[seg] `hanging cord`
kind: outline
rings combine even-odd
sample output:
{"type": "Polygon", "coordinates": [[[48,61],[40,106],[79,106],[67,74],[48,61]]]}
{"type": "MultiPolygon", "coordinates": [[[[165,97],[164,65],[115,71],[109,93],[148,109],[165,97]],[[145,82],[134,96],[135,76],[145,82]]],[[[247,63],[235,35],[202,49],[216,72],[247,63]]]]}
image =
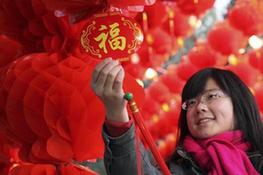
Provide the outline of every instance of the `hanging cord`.
{"type": "MultiPolygon", "coordinates": [[[[124,99],[127,100],[132,113],[133,118],[135,123],[135,125],[140,131],[149,147],[156,161],[164,175],[171,175],[171,174],[165,162],[157,148],[151,135],[149,131],[146,127],[142,117],[138,108],[134,100],[133,99],[133,94],[131,93],[127,93],[124,95],[124,99]]],[[[140,160],[140,154],[135,156],[137,156],[137,163],[138,161],[138,157],[140,160]]],[[[141,169],[138,169],[138,174],[141,174],[141,169]]],[[[139,167],[141,167],[141,165],[136,165],[139,167]]],[[[138,141],[136,141],[136,144],[138,144],[138,141]]],[[[137,150],[136,153],[137,155],[137,150]]]]}

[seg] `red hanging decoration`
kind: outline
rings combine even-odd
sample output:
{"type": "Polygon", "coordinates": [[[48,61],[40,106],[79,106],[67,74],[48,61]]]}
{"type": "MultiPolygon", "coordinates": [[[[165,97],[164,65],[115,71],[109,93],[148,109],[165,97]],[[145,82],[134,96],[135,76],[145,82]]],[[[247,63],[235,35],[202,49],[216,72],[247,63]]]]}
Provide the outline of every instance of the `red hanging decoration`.
{"type": "Polygon", "coordinates": [[[83,52],[88,54],[98,59],[102,59],[107,57],[111,57],[114,59],[124,60],[128,61],[128,56],[137,51],[141,44],[143,40],[143,35],[140,28],[138,24],[133,21],[133,20],[118,14],[111,13],[107,14],[97,14],[85,24],[79,36],[80,44],[81,49],[82,48],[83,52]]]}
{"type": "MultiPolygon", "coordinates": [[[[105,115],[102,104],[92,91],[90,87],[91,74],[97,62],[87,62],[72,56],[65,59],[61,58],[58,54],[46,54],[33,54],[20,58],[11,64],[10,67],[1,73],[0,82],[0,97],[2,97],[0,103],[0,111],[3,119],[0,124],[4,126],[8,137],[13,138],[14,142],[22,145],[20,153],[22,159],[29,162],[40,163],[46,162],[53,163],[69,162],[73,159],[79,161],[103,157],[103,142],[101,136],[101,130],[105,115]]],[[[142,105],[144,97],[144,91],[128,73],[124,81],[124,87],[125,91],[133,92],[139,104],[142,105]]]]}

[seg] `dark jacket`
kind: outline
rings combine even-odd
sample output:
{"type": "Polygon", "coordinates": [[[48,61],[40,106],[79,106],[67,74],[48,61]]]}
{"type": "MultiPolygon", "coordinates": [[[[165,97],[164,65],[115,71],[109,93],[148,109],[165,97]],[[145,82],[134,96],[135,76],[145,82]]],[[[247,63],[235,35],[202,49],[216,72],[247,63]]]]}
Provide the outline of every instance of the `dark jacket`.
{"type": "MultiPolygon", "coordinates": [[[[104,164],[108,175],[137,175],[137,164],[135,144],[135,139],[134,124],[126,133],[119,137],[115,138],[110,137],[103,129],[103,135],[105,146],[104,164]]],[[[207,173],[203,171],[186,151],[182,147],[178,147],[172,157],[167,163],[170,170],[171,174],[176,175],[206,175],[207,173]]],[[[142,170],[144,175],[160,175],[162,174],[154,162],[150,153],[145,150],[141,143],[140,145],[141,161],[143,163],[142,170]]],[[[248,156],[255,168],[259,173],[263,175],[263,157],[261,154],[254,152],[247,152],[248,156]]]]}

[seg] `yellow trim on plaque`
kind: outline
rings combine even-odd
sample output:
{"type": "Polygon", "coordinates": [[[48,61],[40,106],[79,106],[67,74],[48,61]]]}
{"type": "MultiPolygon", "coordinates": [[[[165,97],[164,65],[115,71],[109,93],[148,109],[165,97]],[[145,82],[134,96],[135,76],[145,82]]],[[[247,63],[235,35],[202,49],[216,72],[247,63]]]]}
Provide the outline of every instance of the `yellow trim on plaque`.
{"type": "Polygon", "coordinates": [[[80,39],[81,45],[85,50],[86,52],[90,52],[91,54],[99,57],[100,58],[103,56],[100,53],[99,49],[95,50],[90,44],[90,39],[89,41],[88,37],[91,33],[91,30],[96,28],[94,27],[96,23],[97,22],[93,21],[92,24],[88,25],[85,31],[84,29],[82,32],[82,34],[80,39]]]}
{"type": "Polygon", "coordinates": [[[117,58],[118,61],[123,62],[129,61],[129,58],[127,57],[123,57],[121,58],[117,58]]]}
{"type": "MultiPolygon", "coordinates": [[[[136,26],[136,22],[134,25],[130,20],[126,20],[123,16],[121,19],[122,20],[124,25],[126,25],[131,29],[134,31],[134,35],[136,39],[136,36],[142,35],[142,33],[139,27],[136,26]]],[[[134,51],[135,49],[140,41],[139,41],[135,39],[132,41],[132,44],[129,44],[128,47],[129,48],[128,53],[131,54],[133,49],[134,51]]]]}

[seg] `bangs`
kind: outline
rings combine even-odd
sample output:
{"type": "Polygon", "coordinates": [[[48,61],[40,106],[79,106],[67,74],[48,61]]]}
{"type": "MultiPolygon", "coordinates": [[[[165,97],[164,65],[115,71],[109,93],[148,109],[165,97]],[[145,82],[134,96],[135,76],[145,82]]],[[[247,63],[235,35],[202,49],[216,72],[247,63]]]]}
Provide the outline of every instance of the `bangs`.
{"type": "Polygon", "coordinates": [[[209,78],[213,79],[216,83],[226,94],[230,95],[233,90],[240,85],[240,81],[238,77],[231,72],[229,71],[216,68],[206,68],[195,73],[187,82],[183,90],[182,95],[182,101],[184,101],[195,97],[204,91],[206,84],[206,83],[209,78]]]}
{"type": "Polygon", "coordinates": [[[212,73],[210,69],[204,69],[206,70],[202,70],[196,73],[188,80],[183,89],[182,96],[182,101],[184,101],[195,97],[204,91],[206,84],[207,80],[210,78],[212,78],[212,73]]]}

